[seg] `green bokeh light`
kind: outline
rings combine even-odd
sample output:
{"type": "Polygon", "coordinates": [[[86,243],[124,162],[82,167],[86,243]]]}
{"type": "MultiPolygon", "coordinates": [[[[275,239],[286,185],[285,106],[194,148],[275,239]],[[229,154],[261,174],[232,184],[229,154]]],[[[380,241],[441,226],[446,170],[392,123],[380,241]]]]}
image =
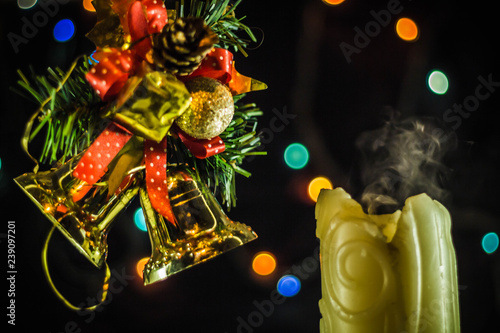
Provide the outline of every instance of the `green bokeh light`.
{"type": "Polygon", "coordinates": [[[445,94],[448,90],[449,84],[447,76],[442,72],[437,70],[434,70],[428,75],[427,82],[429,89],[436,94],[440,95],[445,94]]]}
{"type": "Polygon", "coordinates": [[[29,9],[33,7],[34,7],[37,2],[37,0],[17,0],[17,5],[18,3],[19,8],[24,9],[29,9]]]}

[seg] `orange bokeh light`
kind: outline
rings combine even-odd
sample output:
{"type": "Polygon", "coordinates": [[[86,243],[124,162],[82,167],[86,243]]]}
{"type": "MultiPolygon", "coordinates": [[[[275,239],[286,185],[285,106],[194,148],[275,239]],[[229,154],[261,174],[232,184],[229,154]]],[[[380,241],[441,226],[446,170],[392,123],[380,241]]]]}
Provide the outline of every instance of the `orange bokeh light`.
{"type": "Polygon", "coordinates": [[[256,273],[260,275],[269,275],[275,271],[277,264],[274,255],[268,252],[258,252],[254,257],[252,263],[252,268],[255,272],[256,273]]]}
{"type": "Polygon", "coordinates": [[[404,40],[407,41],[413,41],[417,39],[418,38],[419,30],[415,22],[412,20],[408,18],[402,18],[397,21],[396,26],[396,31],[399,37],[404,40]]]}
{"type": "Polygon", "coordinates": [[[136,269],[137,273],[142,280],[143,277],[143,271],[146,264],[149,260],[151,258],[147,257],[146,257],[139,260],[136,265],[136,269]]]}
{"type": "Polygon", "coordinates": [[[317,177],[310,181],[308,188],[308,194],[311,199],[315,202],[316,202],[318,197],[321,190],[322,189],[333,189],[333,186],[331,182],[328,178],[324,177],[317,177]]]}
{"type": "Polygon", "coordinates": [[[86,10],[91,12],[95,12],[95,9],[93,5],[92,4],[92,0],[83,0],[83,6],[86,10]]]}
{"type": "Polygon", "coordinates": [[[332,5],[338,5],[344,2],[344,0],[322,0],[325,4],[332,5]]]}

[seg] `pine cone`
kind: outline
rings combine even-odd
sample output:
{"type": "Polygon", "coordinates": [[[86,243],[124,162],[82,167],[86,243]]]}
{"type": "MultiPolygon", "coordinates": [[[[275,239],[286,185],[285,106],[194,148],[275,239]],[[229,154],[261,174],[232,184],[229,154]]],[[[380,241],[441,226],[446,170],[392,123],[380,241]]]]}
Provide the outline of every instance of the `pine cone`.
{"type": "Polygon", "coordinates": [[[205,23],[203,19],[199,18],[188,17],[186,18],[178,18],[171,24],[164,26],[162,32],[153,37],[153,58],[156,65],[161,69],[175,74],[184,75],[188,75],[194,71],[200,64],[207,53],[212,49],[214,44],[218,42],[218,37],[205,23]]]}

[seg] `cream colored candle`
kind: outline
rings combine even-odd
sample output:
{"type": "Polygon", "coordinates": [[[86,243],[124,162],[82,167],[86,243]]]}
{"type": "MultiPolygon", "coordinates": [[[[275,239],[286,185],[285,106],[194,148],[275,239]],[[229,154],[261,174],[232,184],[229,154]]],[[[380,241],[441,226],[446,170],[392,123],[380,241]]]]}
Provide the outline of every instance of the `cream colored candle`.
{"type": "Polygon", "coordinates": [[[322,190],[316,204],[317,236],[320,241],[322,295],[319,305],[322,316],[320,323],[320,333],[366,333],[460,333],[458,303],[458,291],[455,253],[450,234],[451,220],[448,211],[438,202],[423,194],[408,198],[403,209],[387,215],[366,215],[360,204],[354,200],[341,187],[333,190],[322,190]]]}

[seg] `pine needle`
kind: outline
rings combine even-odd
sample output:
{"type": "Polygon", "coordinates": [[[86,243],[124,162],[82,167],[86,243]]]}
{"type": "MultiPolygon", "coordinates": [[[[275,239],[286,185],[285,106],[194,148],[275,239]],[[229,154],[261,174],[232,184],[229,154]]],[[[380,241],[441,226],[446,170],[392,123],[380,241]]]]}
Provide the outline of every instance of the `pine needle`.
{"type": "Polygon", "coordinates": [[[191,0],[189,6],[185,6],[184,0],[178,0],[175,5],[180,17],[198,17],[203,18],[206,23],[219,37],[219,43],[215,46],[227,49],[231,49],[242,52],[243,56],[247,56],[245,49],[250,43],[257,41],[250,28],[241,22],[244,18],[236,19],[235,12],[236,7],[240,4],[241,0],[237,0],[234,4],[230,4],[230,0],[191,0]],[[243,32],[248,36],[248,39],[244,39],[237,36],[243,32]]]}

